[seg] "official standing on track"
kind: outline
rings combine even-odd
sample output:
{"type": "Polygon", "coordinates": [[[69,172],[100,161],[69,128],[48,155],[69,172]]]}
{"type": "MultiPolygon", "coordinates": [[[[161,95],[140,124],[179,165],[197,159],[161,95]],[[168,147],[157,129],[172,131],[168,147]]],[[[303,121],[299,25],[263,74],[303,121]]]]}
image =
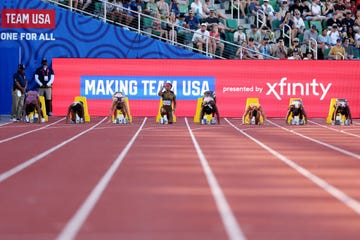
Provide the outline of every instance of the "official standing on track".
{"type": "Polygon", "coordinates": [[[24,104],[24,101],[26,90],[28,83],[26,79],[25,71],[25,67],[23,64],[19,64],[17,72],[14,73],[13,77],[13,81],[12,102],[12,106],[11,121],[20,121],[20,120],[22,116],[22,112],[24,104]]]}
{"type": "Polygon", "coordinates": [[[42,58],[42,66],[37,69],[35,73],[35,80],[39,87],[38,86],[38,91],[40,96],[44,96],[45,100],[46,110],[48,116],[52,116],[52,87],[54,80],[54,72],[52,68],[48,66],[48,62],[46,58],[42,58]]]}

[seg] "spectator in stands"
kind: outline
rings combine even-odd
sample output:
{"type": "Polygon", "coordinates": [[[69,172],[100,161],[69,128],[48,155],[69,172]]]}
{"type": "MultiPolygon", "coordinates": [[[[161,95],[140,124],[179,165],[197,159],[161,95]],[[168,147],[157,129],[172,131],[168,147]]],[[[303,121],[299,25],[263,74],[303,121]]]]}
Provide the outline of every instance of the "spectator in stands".
{"type": "Polygon", "coordinates": [[[250,5],[249,0],[234,0],[233,3],[235,7],[236,5],[239,10],[240,8],[240,18],[246,18],[246,10],[250,5]]]}
{"type": "Polygon", "coordinates": [[[332,30],[328,31],[327,35],[329,36],[330,40],[330,44],[333,46],[337,44],[337,41],[340,37],[340,33],[339,33],[337,24],[335,24],[337,23],[333,24],[331,29],[332,30]]]}
{"type": "Polygon", "coordinates": [[[160,14],[161,14],[161,19],[167,19],[169,16],[170,12],[170,8],[168,3],[163,0],[160,0],[156,3],[160,14]]]}
{"type": "Polygon", "coordinates": [[[323,6],[323,15],[327,17],[328,19],[332,17],[332,16],[335,12],[334,6],[332,2],[330,1],[332,0],[326,0],[325,4],[323,6]]]}
{"type": "Polygon", "coordinates": [[[291,52],[292,52],[292,55],[289,57],[287,58],[290,60],[302,60],[301,56],[299,54],[299,50],[298,48],[294,48],[291,52]]]}
{"type": "Polygon", "coordinates": [[[354,29],[355,34],[354,36],[355,42],[355,46],[357,49],[358,51],[360,48],[360,28],[359,26],[355,26],[354,29]]]}
{"type": "MultiPolygon", "coordinates": [[[[145,7],[142,1],[143,0],[132,0],[130,6],[130,7],[132,11],[132,16],[134,16],[136,21],[138,21],[137,13],[140,12],[140,14],[145,7]]],[[[137,26],[136,24],[135,26],[137,26]]]]}
{"type": "Polygon", "coordinates": [[[134,14],[131,10],[131,5],[130,0],[123,0],[123,6],[126,10],[124,12],[125,24],[129,26],[130,26],[134,18],[134,14]]]}
{"type": "Polygon", "coordinates": [[[240,46],[237,50],[235,55],[236,55],[237,58],[242,59],[251,59],[246,57],[248,57],[247,45],[247,41],[243,41],[240,45],[240,46]]]}
{"type": "Polygon", "coordinates": [[[168,19],[167,26],[167,30],[169,33],[169,40],[175,43],[177,42],[177,34],[179,21],[176,17],[175,12],[171,12],[169,17],[168,19]]]}
{"type": "Polygon", "coordinates": [[[176,18],[179,16],[180,12],[179,8],[179,4],[177,0],[170,0],[170,6],[169,4],[170,11],[170,15],[173,12],[175,14],[176,18]]]}
{"type": "Polygon", "coordinates": [[[106,7],[108,18],[114,22],[116,21],[121,22],[123,18],[127,16],[125,15],[124,17],[123,13],[123,4],[121,0],[115,0],[111,3],[113,4],[106,3],[106,7]]]}
{"type": "Polygon", "coordinates": [[[281,20],[280,27],[281,30],[282,28],[284,32],[288,35],[290,35],[290,30],[291,32],[291,39],[294,39],[295,35],[295,32],[291,30],[294,28],[294,23],[292,19],[291,13],[288,10],[285,15],[281,20]]]}
{"type": "Polygon", "coordinates": [[[203,18],[203,22],[207,23],[208,29],[206,30],[211,31],[213,26],[216,25],[217,25],[219,30],[224,38],[225,34],[225,30],[231,31],[230,30],[232,29],[230,29],[220,21],[220,20],[215,14],[215,10],[216,9],[212,8],[210,10],[210,15],[204,19],[203,18]]]}
{"type": "Polygon", "coordinates": [[[204,18],[208,17],[207,16],[204,12],[203,10],[203,6],[201,1],[199,0],[195,0],[195,1],[191,3],[190,8],[191,6],[191,9],[195,15],[196,18],[200,21],[204,18]]]}
{"type": "Polygon", "coordinates": [[[321,0],[313,0],[309,6],[311,14],[307,16],[306,15],[306,20],[315,21],[319,21],[326,20],[327,18],[327,17],[323,15],[321,5],[323,4],[319,1],[321,0]]]}
{"type": "Polygon", "coordinates": [[[339,28],[341,25],[341,21],[339,19],[340,14],[339,14],[335,12],[331,15],[331,19],[330,17],[326,22],[326,26],[329,27],[333,26],[335,23],[339,28]]]}
{"type": "Polygon", "coordinates": [[[328,57],[330,59],[337,60],[341,60],[346,59],[346,53],[345,49],[342,45],[342,41],[339,37],[336,42],[336,45],[331,47],[328,57]]]}
{"type": "Polygon", "coordinates": [[[324,46],[327,48],[331,47],[331,42],[330,38],[327,34],[327,29],[325,28],[323,28],[321,33],[322,34],[318,35],[318,42],[324,43],[324,46]]]}
{"type": "Polygon", "coordinates": [[[305,60],[314,60],[314,55],[312,50],[307,50],[304,58],[302,59],[305,60]]]}
{"type": "Polygon", "coordinates": [[[243,56],[243,59],[259,59],[260,54],[259,53],[258,49],[255,45],[255,43],[254,38],[250,37],[248,41],[248,44],[246,48],[247,48],[246,51],[246,55],[243,56]]]}
{"type": "Polygon", "coordinates": [[[353,27],[355,23],[354,20],[353,18],[352,20],[352,14],[351,10],[346,10],[346,14],[345,18],[343,18],[341,22],[342,26],[344,26],[344,24],[347,28],[352,27],[353,27]]]}
{"type": "Polygon", "coordinates": [[[147,2],[146,6],[143,12],[148,15],[153,17],[157,16],[157,15],[159,12],[157,5],[155,2],[155,0],[149,0],[149,2],[147,2]]]}
{"type": "Polygon", "coordinates": [[[345,38],[348,38],[349,39],[349,43],[351,46],[355,46],[355,32],[353,28],[354,27],[348,27],[347,30],[345,38]]]}
{"type": "Polygon", "coordinates": [[[275,13],[274,9],[270,3],[269,5],[269,0],[263,0],[263,4],[261,6],[264,13],[266,17],[266,25],[270,28],[272,28],[272,22],[274,19],[275,13]]]}
{"type": "Polygon", "coordinates": [[[345,50],[345,53],[346,59],[351,60],[353,60],[354,56],[354,53],[353,46],[350,45],[350,41],[349,38],[345,38],[343,41],[343,46],[345,50]]]}
{"type": "MultiPolygon", "coordinates": [[[[257,17],[259,9],[261,12],[262,10],[262,8],[260,4],[259,5],[259,0],[253,0],[250,4],[249,9],[251,14],[254,18],[254,23],[258,22],[258,21],[257,17]]],[[[264,26],[265,24],[265,15],[260,12],[259,11],[259,15],[261,19],[260,19],[263,23],[264,26]]]]}
{"type": "Polygon", "coordinates": [[[199,29],[195,31],[195,32],[192,38],[192,41],[194,45],[194,47],[201,51],[206,51],[206,50],[211,53],[212,52],[211,45],[209,39],[210,34],[208,30],[207,32],[207,27],[206,23],[202,23],[199,29]]]}
{"type": "Polygon", "coordinates": [[[334,5],[334,9],[339,15],[339,13],[343,16],[345,15],[346,7],[345,3],[344,5],[344,0],[338,0],[334,5]]]}
{"type": "Polygon", "coordinates": [[[213,25],[212,29],[210,32],[210,43],[212,52],[211,52],[214,56],[215,54],[217,49],[219,49],[219,56],[222,57],[223,55],[224,48],[225,46],[223,42],[221,42],[221,40],[219,30],[217,25],[213,25]]]}
{"type": "Polygon", "coordinates": [[[185,14],[184,13],[180,13],[178,20],[178,24],[177,27],[178,25],[177,31],[179,35],[181,33],[184,32],[185,29],[184,29],[186,26],[185,18],[185,14]]]}
{"type": "Polygon", "coordinates": [[[292,44],[290,48],[288,50],[288,55],[289,53],[291,57],[292,55],[292,51],[295,49],[297,49],[298,53],[298,57],[299,55],[302,59],[303,55],[303,54],[299,38],[294,38],[292,42],[292,44]]]}
{"type": "Polygon", "coordinates": [[[260,45],[261,39],[261,34],[259,30],[257,29],[256,25],[252,24],[251,27],[251,28],[246,34],[249,42],[250,38],[252,38],[254,42],[254,44],[258,45],[259,43],[260,45]]]}
{"type": "Polygon", "coordinates": [[[163,25],[161,19],[161,15],[159,12],[156,16],[156,20],[155,18],[152,22],[152,27],[155,32],[159,33],[159,38],[166,41],[168,40],[168,32],[167,30],[163,28],[163,25]]]}
{"type": "MultiPolygon", "coordinates": [[[[357,10],[355,16],[354,25],[359,26],[360,26],[360,10],[357,10]]],[[[360,8],[360,5],[359,6],[360,8]]]]}
{"type": "Polygon", "coordinates": [[[272,49],[269,43],[269,39],[268,37],[264,37],[261,44],[260,43],[257,47],[260,54],[259,57],[259,59],[267,59],[271,58],[272,52],[273,54],[272,49]]]}
{"type": "Polygon", "coordinates": [[[306,8],[303,3],[302,4],[301,0],[294,0],[294,4],[290,5],[289,9],[287,10],[290,11],[293,16],[295,12],[295,10],[298,10],[300,12],[300,16],[303,16],[304,10],[308,9],[306,5],[306,8]]]}
{"type": "Polygon", "coordinates": [[[243,32],[243,28],[240,24],[238,27],[238,32],[237,30],[234,34],[234,43],[236,43],[240,45],[243,43],[241,42],[246,42],[247,40],[246,34],[243,32]]]}
{"type": "Polygon", "coordinates": [[[275,34],[272,30],[271,32],[271,28],[266,27],[268,26],[263,26],[260,31],[260,33],[263,38],[265,37],[269,38],[269,42],[275,43],[277,41],[273,38],[275,38],[275,34]]]}
{"type": "Polygon", "coordinates": [[[195,31],[199,29],[200,25],[200,21],[194,16],[194,14],[193,10],[189,10],[189,14],[185,19],[186,27],[190,29],[191,30],[195,31]]]}
{"type": "Polygon", "coordinates": [[[226,21],[228,18],[227,16],[220,11],[216,9],[216,7],[212,4],[210,0],[205,0],[205,4],[203,4],[203,9],[204,13],[208,16],[210,15],[210,9],[214,9],[215,11],[215,16],[216,16],[220,19],[222,19],[226,21]]]}
{"type": "Polygon", "coordinates": [[[286,14],[289,10],[289,6],[287,1],[286,0],[282,0],[284,1],[281,1],[281,4],[279,9],[277,13],[276,13],[278,21],[279,20],[280,20],[284,18],[286,14]]]}
{"type": "Polygon", "coordinates": [[[348,0],[346,1],[347,3],[347,10],[349,10],[354,14],[356,14],[357,9],[356,6],[355,0],[348,0]]]}
{"type": "Polygon", "coordinates": [[[316,27],[316,25],[312,24],[310,28],[310,29],[305,30],[304,33],[303,39],[303,43],[307,45],[309,44],[310,39],[313,39],[317,40],[318,38],[318,31],[316,27]]]}
{"type": "MultiPolygon", "coordinates": [[[[320,40],[318,40],[318,46],[316,54],[317,58],[317,60],[324,60],[324,59],[328,57],[326,56],[325,55],[325,49],[329,49],[328,48],[325,43],[320,40]]],[[[314,53],[313,54],[314,56],[314,53]]]]}
{"type": "Polygon", "coordinates": [[[273,52],[273,56],[280,59],[285,59],[287,58],[288,50],[284,43],[284,41],[283,37],[279,37],[277,40],[277,44],[274,47],[273,52]]]}
{"type": "Polygon", "coordinates": [[[300,11],[297,9],[294,10],[294,15],[293,20],[294,24],[292,30],[294,33],[292,35],[294,38],[299,36],[299,35],[304,33],[305,29],[306,29],[305,24],[301,15],[300,11]]]}

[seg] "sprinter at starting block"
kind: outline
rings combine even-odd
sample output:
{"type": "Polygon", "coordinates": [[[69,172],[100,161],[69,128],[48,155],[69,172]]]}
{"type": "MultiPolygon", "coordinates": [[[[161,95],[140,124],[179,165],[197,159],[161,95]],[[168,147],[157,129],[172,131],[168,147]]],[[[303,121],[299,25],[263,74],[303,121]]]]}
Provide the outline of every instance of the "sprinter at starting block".
{"type": "Polygon", "coordinates": [[[288,111],[286,117],[286,123],[292,125],[303,125],[307,123],[307,116],[301,99],[295,99],[293,100],[292,100],[289,106],[288,111]],[[290,115],[291,117],[290,122],[289,119],[290,115]]]}
{"type": "Polygon", "coordinates": [[[250,103],[247,108],[242,118],[243,125],[244,123],[245,125],[245,120],[247,116],[249,117],[251,126],[252,125],[258,125],[262,124],[261,120],[260,122],[261,116],[263,119],[263,123],[265,122],[266,118],[265,113],[262,107],[259,103],[250,103]]]}
{"type": "Polygon", "coordinates": [[[220,117],[218,109],[216,103],[216,96],[214,91],[212,91],[208,90],[210,91],[205,91],[203,96],[201,109],[200,116],[200,120],[201,124],[207,124],[208,122],[207,118],[204,114],[211,115],[211,119],[209,123],[212,124],[216,124],[216,121],[214,117],[216,113],[217,123],[220,124],[220,117]]]}
{"type": "Polygon", "coordinates": [[[162,88],[159,90],[158,94],[162,99],[162,105],[160,109],[160,116],[161,114],[160,123],[163,124],[171,124],[174,122],[173,115],[176,109],[176,97],[175,93],[171,90],[172,86],[173,85],[169,82],[165,82],[167,83],[164,83],[162,88]]]}
{"type": "Polygon", "coordinates": [[[73,124],[78,123],[84,123],[84,106],[83,102],[79,101],[80,102],[74,102],[69,105],[66,117],[66,123],[69,123],[69,119],[71,124],[72,122],[73,124]]]}
{"type": "Polygon", "coordinates": [[[129,115],[127,106],[125,96],[122,92],[115,92],[112,97],[112,104],[110,110],[110,120],[111,120],[113,116],[114,121],[112,122],[117,123],[121,123],[125,124],[129,122],[130,122],[130,117],[129,115]],[[118,110],[120,110],[122,114],[122,116],[118,116],[118,110]]]}
{"type": "Polygon", "coordinates": [[[43,113],[41,109],[41,105],[39,97],[39,93],[36,91],[29,91],[26,93],[26,97],[24,107],[23,116],[23,120],[28,123],[31,122],[37,122],[42,123],[40,122],[45,122],[45,119],[43,113]],[[36,113],[31,115],[31,113],[35,111],[36,109],[36,113]],[[39,116],[40,113],[40,118],[39,116]]]}
{"type": "Polygon", "coordinates": [[[336,103],[334,105],[334,110],[332,118],[332,124],[339,125],[348,125],[352,124],[352,118],[350,109],[347,99],[338,98],[336,101],[336,103]]]}

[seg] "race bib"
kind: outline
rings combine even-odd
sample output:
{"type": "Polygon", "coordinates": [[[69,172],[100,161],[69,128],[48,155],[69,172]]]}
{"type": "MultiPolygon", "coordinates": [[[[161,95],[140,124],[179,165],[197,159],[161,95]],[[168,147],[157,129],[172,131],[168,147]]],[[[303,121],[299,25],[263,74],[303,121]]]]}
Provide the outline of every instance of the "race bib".
{"type": "Polygon", "coordinates": [[[211,97],[209,96],[205,96],[207,97],[204,97],[203,101],[204,103],[208,103],[212,101],[213,101],[215,100],[211,97]]]}
{"type": "Polygon", "coordinates": [[[167,106],[171,106],[171,100],[163,100],[163,105],[167,106]]]}

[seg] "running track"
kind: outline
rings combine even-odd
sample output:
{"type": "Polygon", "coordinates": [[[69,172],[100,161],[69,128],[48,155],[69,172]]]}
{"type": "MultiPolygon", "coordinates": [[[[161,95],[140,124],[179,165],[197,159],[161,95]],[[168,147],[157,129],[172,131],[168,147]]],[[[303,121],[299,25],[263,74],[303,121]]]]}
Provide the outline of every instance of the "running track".
{"type": "Polygon", "coordinates": [[[338,239],[344,240],[360,238],[360,120],[356,119],[351,127],[325,125],[324,119],[312,119],[307,126],[286,126],[283,119],[272,119],[262,126],[241,125],[241,119],[222,119],[222,125],[201,125],[193,123],[192,118],[178,118],[177,123],[172,125],[157,125],[154,118],[135,117],[132,125],[115,125],[100,117],[93,117],[91,123],[74,125],[66,124],[64,118],[53,117],[45,124],[8,123],[0,125],[0,239],[12,240],[73,239],[177,240],[270,239],[282,240],[297,239],[338,239]]]}

